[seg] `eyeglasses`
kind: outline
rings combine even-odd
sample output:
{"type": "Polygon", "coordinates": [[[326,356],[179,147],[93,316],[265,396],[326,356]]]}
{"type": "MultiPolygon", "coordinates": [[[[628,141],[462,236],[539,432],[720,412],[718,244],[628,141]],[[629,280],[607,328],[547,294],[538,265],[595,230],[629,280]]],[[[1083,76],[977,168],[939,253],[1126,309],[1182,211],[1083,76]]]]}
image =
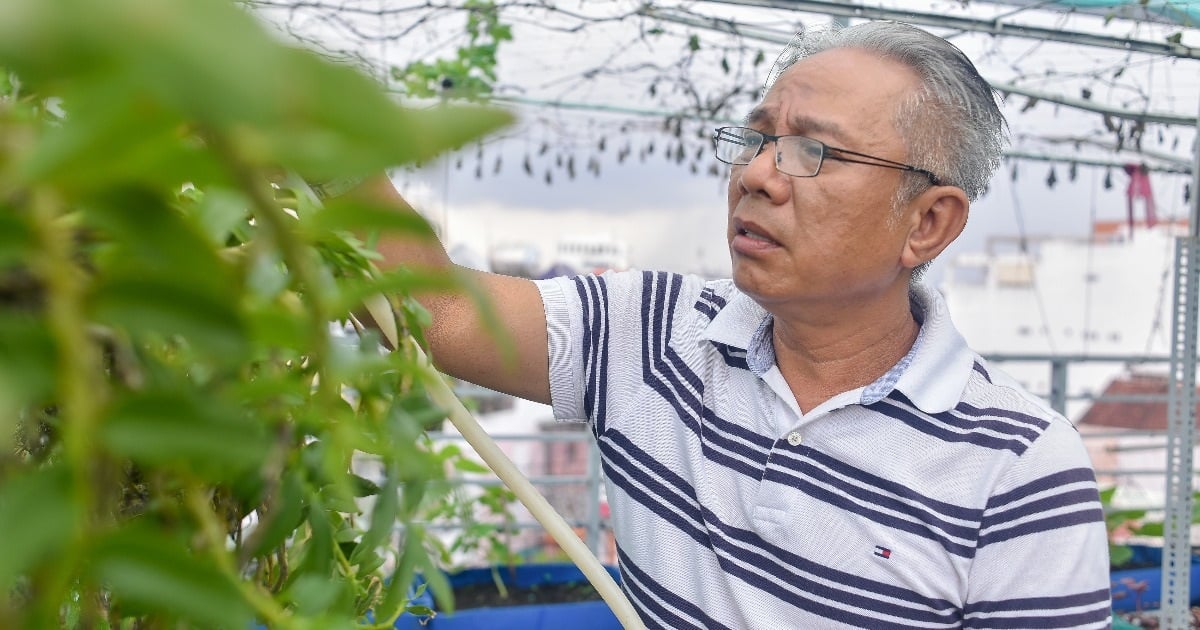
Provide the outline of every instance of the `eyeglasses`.
{"type": "Polygon", "coordinates": [[[775,166],[779,172],[795,177],[813,177],[817,175],[825,159],[884,167],[925,175],[934,186],[940,184],[936,175],[925,169],[865,154],[829,146],[817,140],[801,135],[770,135],[745,127],[722,127],[715,130],[714,138],[715,155],[718,160],[731,165],[747,165],[759,155],[768,141],[775,143],[775,166]]]}

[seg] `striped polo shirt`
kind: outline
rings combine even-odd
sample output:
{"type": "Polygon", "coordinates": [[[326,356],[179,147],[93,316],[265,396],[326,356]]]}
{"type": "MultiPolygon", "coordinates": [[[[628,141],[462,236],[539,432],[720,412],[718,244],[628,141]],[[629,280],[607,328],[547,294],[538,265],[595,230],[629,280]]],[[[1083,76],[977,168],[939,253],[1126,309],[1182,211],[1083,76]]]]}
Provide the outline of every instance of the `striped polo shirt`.
{"type": "Polygon", "coordinates": [[[550,386],[555,417],[588,421],[602,454],[624,588],[650,628],[1105,628],[1110,618],[1106,532],[1092,467],[1074,426],[971,351],[954,328],[941,297],[927,288],[914,289],[911,303],[922,328],[910,353],[874,384],[843,393],[802,415],[775,364],[768,313],[725,280],[633,271],[538,282],[548,321],[550,386]]]}

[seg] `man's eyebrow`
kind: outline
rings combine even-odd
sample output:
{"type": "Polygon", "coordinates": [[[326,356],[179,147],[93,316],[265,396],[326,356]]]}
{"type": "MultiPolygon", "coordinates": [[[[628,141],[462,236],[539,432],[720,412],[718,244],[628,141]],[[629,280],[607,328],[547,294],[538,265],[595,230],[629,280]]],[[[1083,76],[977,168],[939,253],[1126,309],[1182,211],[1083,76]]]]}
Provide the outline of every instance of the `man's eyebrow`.
{"type": "MultiPolygon", "coordinates": [[[[791,129],[805,134],[812,133],[821,133],[832,137],[839,141],[844,141],[848,138],[841,126],[831,121],[817,119],[803,114],[799,114],[789,117],[789,125],[791,129]]],[[[774,112],[765,108],[754,108],[746,118],[745,124],[750,125],[771,122],[774,118],[774,112]]]]}
{"type": "Polygon", "coordinates": [[[805,115],[794,115],[789,119],[789,123],[792,129],[802,130],[806,133],[811,133],[815,132],[830,136],[839,141],[845,141],[847,138],[846,134],[840,125],[832,121],[816,119],[805,115]]]}
{"type": "Polygon", "coordinates": [[[744,123],[748,125],[771,120],[773,116],[771,112],[761,107],[752,110],[747,116],[744,123]]]}

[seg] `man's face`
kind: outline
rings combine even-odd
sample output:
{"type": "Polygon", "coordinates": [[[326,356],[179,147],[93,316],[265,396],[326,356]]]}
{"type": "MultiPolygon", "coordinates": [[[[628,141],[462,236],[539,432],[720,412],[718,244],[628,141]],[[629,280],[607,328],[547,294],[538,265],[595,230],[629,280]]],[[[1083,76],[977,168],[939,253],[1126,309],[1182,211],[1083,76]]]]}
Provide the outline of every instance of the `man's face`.
{"type": "MultiPolygon", "coordinates": [[[[773,313],[789,304],[834,300],[846,303],[867,299],[903,279],[900,257],[909,229],[907,214],[892,218],[893,203],[902,173],[892,169],[826,159],[816,177],[791,177],[775,170],[773,143],[748,165],[732,167],[728,190],[729,222],[727,234],[735,284],[773,313]]],[[[840,148],[903,162],[910,161],[892,118],[895,107],[918,87],[918,78],[909,68],[860,49],[833,49],[799,61],[782,74],[750,117],[748,126],[772,135],[801,134],[840,148]]]]}

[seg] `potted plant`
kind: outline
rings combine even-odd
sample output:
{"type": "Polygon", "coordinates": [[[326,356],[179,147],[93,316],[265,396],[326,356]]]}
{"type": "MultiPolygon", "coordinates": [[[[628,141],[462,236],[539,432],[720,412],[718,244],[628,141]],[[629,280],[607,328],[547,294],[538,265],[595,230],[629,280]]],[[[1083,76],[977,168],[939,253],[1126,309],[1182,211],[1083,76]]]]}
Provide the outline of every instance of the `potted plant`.
{"type": "Polygon", "coordinates": [[[249,627],[256,620],[273,628],[390,626],[407,608],[413,574],[437,575],[415,516],[436,494],[446,461],[422,434],[446,414],[429,396],[417,346],[406,333],[396,352],[381,355],[368,330],[364,343],[341,343],[329,323],[349,321],[365,296],[388,294],[399,330],[419,336],[422,311],[404,296],[413,288],[454,282],[405,270],[381,275],[363,236],[390,229],[429,234],[427,226],[351,195],[319,207],[302,182],[352,178],[432,157],[506,123],[507,115],[483,109],[404,110],[366,76],[281,42],[234,2],[178,0],[6,0],[0,12],[0,440],[0,627],[249,627]],[[380,463],[379,477],[367,481],[351,465],[363,453],[380,463]]]}

